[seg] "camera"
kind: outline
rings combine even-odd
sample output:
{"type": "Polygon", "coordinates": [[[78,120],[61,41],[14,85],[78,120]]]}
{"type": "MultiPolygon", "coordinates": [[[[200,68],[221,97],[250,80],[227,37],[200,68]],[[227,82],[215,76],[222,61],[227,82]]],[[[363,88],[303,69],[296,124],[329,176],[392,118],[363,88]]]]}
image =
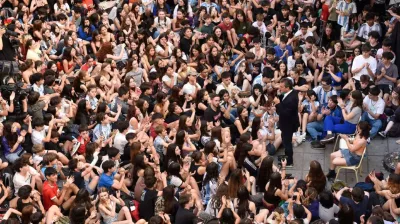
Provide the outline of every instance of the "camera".
{"type": "Polygon", "coordinates": [[[24,99],[28,96],[28,92],[27,90],[22,88],[23,84],[22,82],[18,82],[16,83],[12,83],[4,85],[1,86],[0,89],[5,99],[9,99],[9,98],[13,91],[14,93],[15,91],[15,97],[14,101],[17,102],[19,102],[24,99]]]}
{"type": "Polygon", "coordinates": [[[16,49],[17,48],[19,47],[20,43],[19,39],[18,41],[19,34],[9,29],[8,30],[6,26],[0,26],[0,29],[5,29],[5,37],[10,39],[11,46],[16,49]],[[14,38],[9,38],[11,37],[16,37],[14,38]]]}

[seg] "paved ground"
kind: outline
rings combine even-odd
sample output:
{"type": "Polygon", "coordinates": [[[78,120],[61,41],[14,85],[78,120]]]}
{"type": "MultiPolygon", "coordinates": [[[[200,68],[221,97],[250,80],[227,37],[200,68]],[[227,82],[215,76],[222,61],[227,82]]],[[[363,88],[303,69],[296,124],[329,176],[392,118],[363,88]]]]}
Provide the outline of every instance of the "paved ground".
{"type": "MultiPolygon", "coordinates": [[[[310,142],[304,142],[299,146],[294,149],[294,168],[287,168],[287,173],[291,173],[294,176],[298,178],[304,178],[307,174],[309,170],[309,165],[310,161],[315,160],[319,161],[325,173],[327,173],[329,166],[330,160],[329,156],[333,148],[333,143],[326,146],[325,150],[316,150],[311,148],[310,142]]],[[[393,138],[382,139],[380,136],[376,136],[367,147],[366,157],[364,158],[362,166],[362,177],[359,176],[359,181],[364,181],[364,180],[368,173],[374,169],[377,171],[382,171],[385,175],[386,179],[388,172],[383,168],[382,161],[384,155],[388,153],[400,150],[400,145],[396,144],[397,139],[393,138]]],[[[356,182],[355,175],[353,171],[349,170],[342,170],[339,175],[339,179],[347,182],[349,186],[353,186],[356,182]]],[[[277,155],[280,155],[284,154],[284,149],[278,149],[277,155]]],[[[275,160],[277,161],[276,155],[275,160]]]]}

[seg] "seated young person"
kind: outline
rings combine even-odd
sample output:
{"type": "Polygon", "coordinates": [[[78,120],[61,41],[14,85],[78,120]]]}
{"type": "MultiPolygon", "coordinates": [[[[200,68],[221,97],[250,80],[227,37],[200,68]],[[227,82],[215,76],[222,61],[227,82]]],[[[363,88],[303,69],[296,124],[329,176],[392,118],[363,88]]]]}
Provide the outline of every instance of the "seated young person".
{"type": "Polygon", "coordinates": [[[326,116],[324,122],[324,132],[327,133],[324,139],[320,142],[324,144],[333,141],[335,137],[334,133],[351,134],[355,133],[357,123],[359,122],[362,112],[363,101],[361,91],[353,91],[351,94],[350,102],[346,106],[341,98],[338,99],[339,105],[341,108],[344,122],[342,124],[342,119],[336,117],[330,116],[326,116]]]}
{"type": "Polygon", "coordinates": [[[59,189],[57,185],[57,170],[52,167],[46,168],[45,174],[46,180],[43,185],[42,197],[44,209],[47,211],[50,207],[54,205],[61,206],[61,210],[64,212],[68,211],[72,204],[75,199],[75,196],[71,196],[72,191],[70,188],[74,179],[73,177],[68,178],[61,191],[59,189]]]}
{"type": "Polygon", "coordinates": [[[370,89],[369,95],[364,98],[363,103],[363,108],[364,112],[361,119],[367,122],[371,125],[372,129],[371,127],[370,138],[374,138],[382,126],[382,122],[379,117],[383,114],[385,106],[385,103],[383,99],[379,96],[380,92],[378,87],[374,87],[370,89]]]}
{"type": "Polygon", "coordinates": [[[352,141],[346,134],[341,134],[340,137],[345,140],[347,148],[345,149],[341,149],[335,152],[331,153],[330,159],[331,158],[329,174],[326,176],[329,178],[336,178],[335,167],[338,166],[354,166],[358,165],[361,159],[362,154],[363,154],[368,141],[370,129],[370,125],[365,121],[361,121],[357,126],[357,133],[354,139],[352,141]]]}
{"type": "Polygon", "coordinates": [[[314,148],[324,147],[326,146],[319,143],[318,138],[322,136],[324,128],[324,120],[326,116],[331,116],[336,117],[340,119],[343,119],[341,108],[338,105],[338,96],[334,95],[329,98],[327,106],[322,107],[320,112],[317,117],[317,120],[307,124],[307,131],[310,135],[313,141],[311,142],[311,146],[314,148]]]}
{"type": "Polygon", "coordinates": [[[398,76],[398,69],[396,65],[391,62],[394,58],[394,54],[391,52],[383,52],[381,59],[377,66],[376,75],[377,75],[375,83],[376,85],[380,90],[383,94],[383,98],[385,102],[387,102],[391,93],[393,89],[396,84],[398,76]]]}

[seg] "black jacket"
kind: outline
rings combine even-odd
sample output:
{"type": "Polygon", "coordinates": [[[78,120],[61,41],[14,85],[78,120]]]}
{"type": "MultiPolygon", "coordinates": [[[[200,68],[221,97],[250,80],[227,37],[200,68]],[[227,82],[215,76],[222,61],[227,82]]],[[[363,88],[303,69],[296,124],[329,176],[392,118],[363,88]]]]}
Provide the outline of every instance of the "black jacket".
{"type": "Polygon", "coordinates": [[[280,103],[276,105],[276,110],[279,116],[279,126],[280,130],[285,131],[290,131],[295,132],[298,128],[300,126],[299,122],[298,113],[298,101],[299,103],[297,92],[296,90],[291,91],[288,96],[283,100],[283,95],[281,95],[280,99],[280,103]]]}

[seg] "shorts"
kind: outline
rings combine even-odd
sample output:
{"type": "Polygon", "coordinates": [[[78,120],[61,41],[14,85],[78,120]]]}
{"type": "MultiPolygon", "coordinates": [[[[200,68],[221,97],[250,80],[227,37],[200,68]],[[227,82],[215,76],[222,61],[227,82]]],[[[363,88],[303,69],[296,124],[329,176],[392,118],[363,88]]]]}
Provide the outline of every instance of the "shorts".
{"type": "Polygon", "coordinates": [[[95,189],[90,189],[89,185],[90,183],[90,181],[89,180],[85,180],[85,189],[88,191],[89,195],[93,195],[95,191],[95,189]]]}
{"type": "Polygon", "coordinates": [[[381,90],[383,94],[391,94],[392,90],[393,90],[393,86],[392,85],[384,84],[378,84],[377,87],[381,90]]]}
{"type": "Polygon", "coordinates": [[[361,160],[361,157],[362,156],[351,153],[348,149],[340,149],[340,151],[342,155],[346,162],[346,165],[349,166],[355,166],[359,164],[361,160]]]}

